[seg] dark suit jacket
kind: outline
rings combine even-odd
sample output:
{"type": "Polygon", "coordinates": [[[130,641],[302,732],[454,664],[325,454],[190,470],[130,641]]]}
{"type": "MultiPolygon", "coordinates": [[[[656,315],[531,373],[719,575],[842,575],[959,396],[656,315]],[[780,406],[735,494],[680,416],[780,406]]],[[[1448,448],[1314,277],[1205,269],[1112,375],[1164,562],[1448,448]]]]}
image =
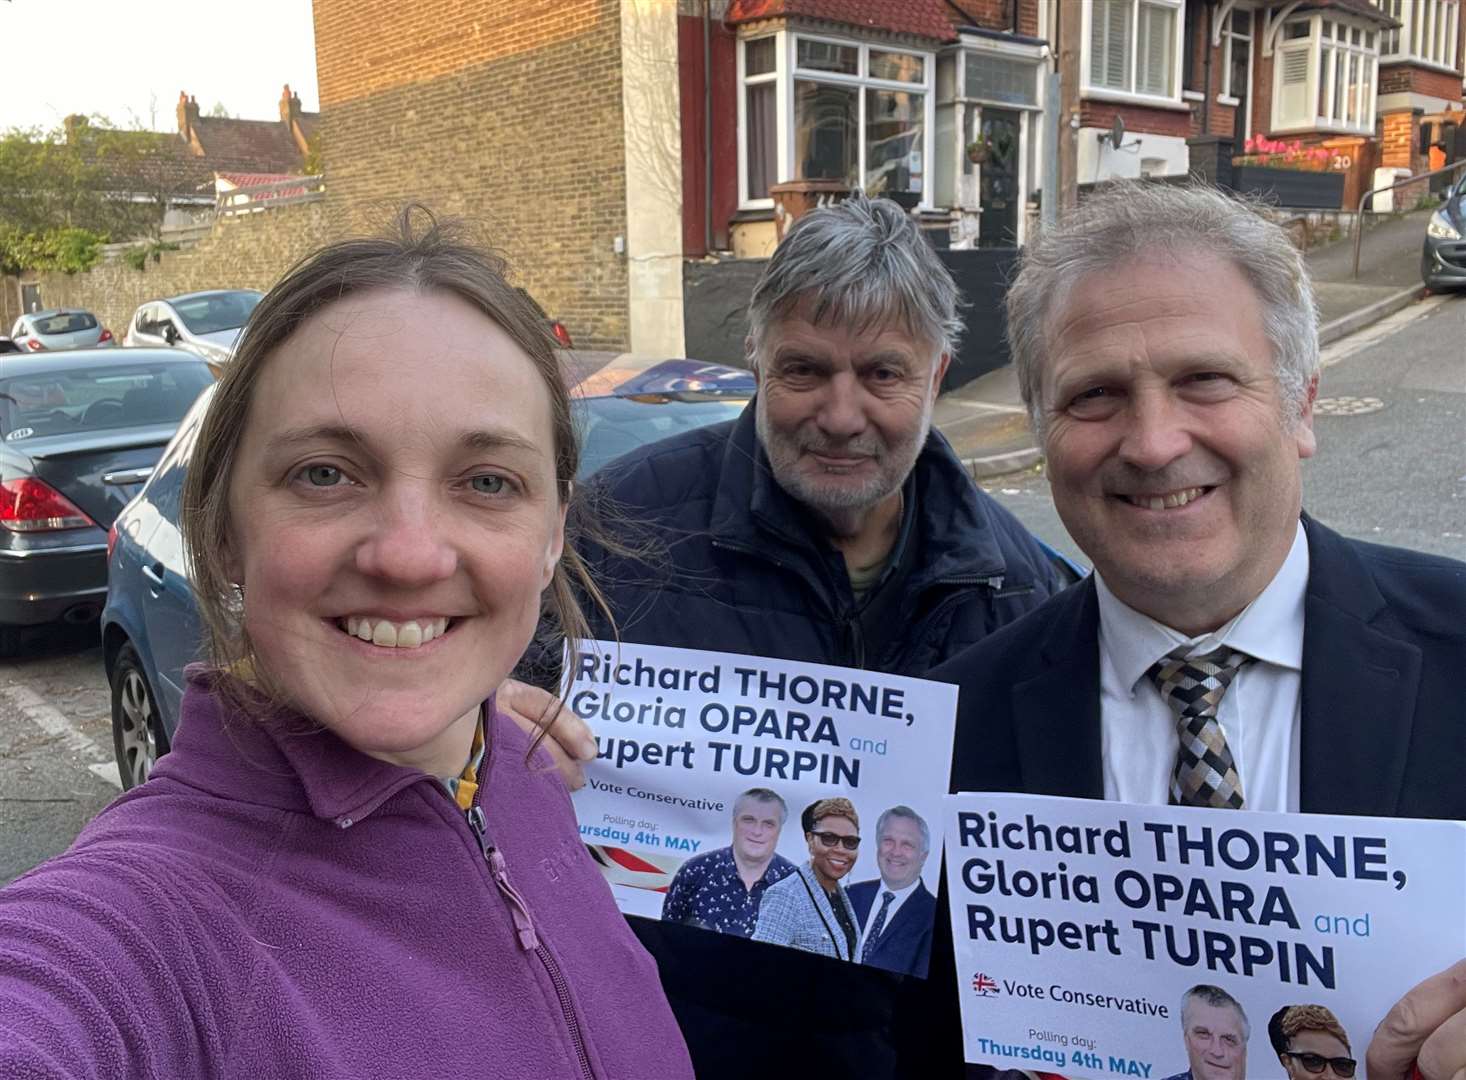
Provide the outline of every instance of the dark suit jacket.
{"type": "MultiPolygon", "coordinates": [[[[928,969],[933,927],[936,915],[936,899],[921,881],[887,923],[872,948],[868,963],[894,972],[925,977],[928,969]]],[[[847,891],[860,925],[864,926],[881,889],[881,879],[876,879],[853,884],[847,891]]]]}
{"type": "MultiPolygon", "coordinates": [[[[1301,679],[1300,802],[1304,812],[1466,820],[1466,563],[1347,539],[1304,516],[1310,559],[1301,679]]],[[[1092,580],[1085,580],[934,670],[928,677],[960,685],[952,791],[1008,791],[1103,799],[1097,594],[1092,580]]],[[[946,988],[953,986],[950,923],[939,919],[929,983],[946,988]]],[[[933,1044],[948,1045],[957,1019],[957,997],[948,991],[945,1000],[932,1000],[933,1044]]]]}

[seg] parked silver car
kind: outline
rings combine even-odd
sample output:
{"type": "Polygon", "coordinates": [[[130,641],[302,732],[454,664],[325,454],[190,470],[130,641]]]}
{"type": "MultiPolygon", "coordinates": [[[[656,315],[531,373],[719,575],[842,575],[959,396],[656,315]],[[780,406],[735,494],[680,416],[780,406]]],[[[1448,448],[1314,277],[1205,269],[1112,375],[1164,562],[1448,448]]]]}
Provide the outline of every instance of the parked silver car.
{"type": "Polygon", "coordinates": [[[208,361],[219,363],[229,360],[240,331],[263,294],[255,290],[214,290],[186,294],[148,302],[140,306],[131,319],[123,342],[125,346],[174,346],[191,351],[208,361]]]}
{"type": "Polygon", "coordinates": [[[78,309],[49,309],[22,315],[13,326],[10,337],[21,351],[31,352],[112,346],[116,344],[112,331],[103,327],[93,313],[78,309]]]}

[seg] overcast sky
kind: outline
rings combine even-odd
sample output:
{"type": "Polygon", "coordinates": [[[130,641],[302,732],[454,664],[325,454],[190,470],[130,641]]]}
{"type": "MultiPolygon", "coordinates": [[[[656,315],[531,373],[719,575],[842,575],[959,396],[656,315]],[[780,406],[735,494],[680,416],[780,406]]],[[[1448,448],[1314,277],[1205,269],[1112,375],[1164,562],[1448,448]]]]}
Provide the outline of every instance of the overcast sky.
{"type": "Polygon", "coordinates": [[[215,4],[194,0],[0,0],[0,130],[21,126],[56,127],[67,113],[102,113],[120,127],[136,123],[159,130],[176,131],[175,108],[180,90],[192,94],[205,114],[218,102],[233,116],[249,119],[278,119],[278,102],[285,82],[300,95],[304,110],[318,110],[311,0],[251,0],[215,4]]]}

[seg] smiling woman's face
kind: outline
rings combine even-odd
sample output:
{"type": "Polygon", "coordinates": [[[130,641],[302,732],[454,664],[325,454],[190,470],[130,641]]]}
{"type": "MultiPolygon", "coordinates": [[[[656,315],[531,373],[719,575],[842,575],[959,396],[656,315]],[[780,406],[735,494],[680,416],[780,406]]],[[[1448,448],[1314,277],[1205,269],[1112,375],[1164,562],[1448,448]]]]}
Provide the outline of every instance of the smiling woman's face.
{"type": "Polygon", "coordinates": [[[826,846],[819,834],[833,834],[839,837],[858,837],[859,831],[856,825],[843,816],[829,815],[816,820],[813,830],[807,837],[813,868],[823,884],[830,888],[848,873],[857,860],[858,852],[846,849],[838,840],[833,846],[826,846]]]}
{"type": "Polygon", "coordinates": [[[314,314],[266,361],[252,398],[229,489],[231,576],[244,590],[244,622],[262,672],[291,704],[366,754],[440,774],[455,772],[466,758],[479,705],[507,675],[528,643],[563,543],[563,510],[556,490],[550,396],[533,362],[496,323],[456,295],[395,290],[354,294],[314,314]]]}

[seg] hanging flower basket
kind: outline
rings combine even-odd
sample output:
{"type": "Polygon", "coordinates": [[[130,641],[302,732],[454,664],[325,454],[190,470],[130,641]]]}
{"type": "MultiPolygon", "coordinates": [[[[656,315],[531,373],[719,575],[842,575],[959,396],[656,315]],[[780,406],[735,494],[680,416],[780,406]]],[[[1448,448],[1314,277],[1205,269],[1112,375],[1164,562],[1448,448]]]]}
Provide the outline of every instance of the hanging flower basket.
{"type": "Polygon", "coordinates": [[[966,155],[969,162],[979,165],[984,164],[990,159],[993,149],[991,141],[984,137],[972,141],[966,145],[966,155]]]}

